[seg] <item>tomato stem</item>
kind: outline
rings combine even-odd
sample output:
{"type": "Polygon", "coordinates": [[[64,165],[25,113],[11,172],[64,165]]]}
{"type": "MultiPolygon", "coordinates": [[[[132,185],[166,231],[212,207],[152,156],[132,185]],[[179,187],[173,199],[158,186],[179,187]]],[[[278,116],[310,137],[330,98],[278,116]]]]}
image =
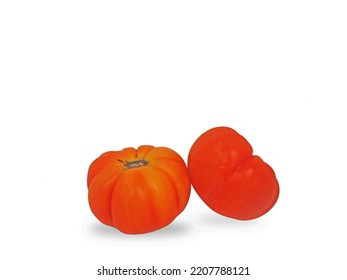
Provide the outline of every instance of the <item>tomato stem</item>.
{"type": "Polygon", "coordinates": [[[139,160],[127,162],[123,165],[128,169],[132,168],[136,168],[144,166],[148,164],[148,162],[146,160],[142,159],[139,160]]]}

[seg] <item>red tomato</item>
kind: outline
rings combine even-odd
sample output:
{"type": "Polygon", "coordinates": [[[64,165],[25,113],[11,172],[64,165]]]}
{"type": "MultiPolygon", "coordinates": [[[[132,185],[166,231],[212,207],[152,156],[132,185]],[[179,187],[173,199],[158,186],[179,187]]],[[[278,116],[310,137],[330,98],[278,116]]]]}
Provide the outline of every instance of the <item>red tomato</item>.
{"type": "Polygon", "coordinates": [[[156,147],[148,146],[140,146],[137,150],[133,148],[127,148],[120,151],[113,151],[104,153],[91,164],[88,171],[88,195],[90,207],[95,216],[103,223],[116,228],[125,233],[137,234],[150,232],[168,225],[183,211],[189,199],[191,187],[186,165],[182,158],[173,150],[163,147],[156,147]]]}
{"type": "Polygon", "coordinates": [[[205,203],[209,207],[216,212],[227,217],[243,220],[247,220],[254,219],[261,216],[270,210],[276,204],[279,194],[279,185],[273,169],[258,156],[252,155],[253,151],[251,146],[245,138],[232,129],[227,127],[216,127],[207,131],[200,136],[191,147],[188,158],[188,169],[192,184],[196,192],[205,203]]]}

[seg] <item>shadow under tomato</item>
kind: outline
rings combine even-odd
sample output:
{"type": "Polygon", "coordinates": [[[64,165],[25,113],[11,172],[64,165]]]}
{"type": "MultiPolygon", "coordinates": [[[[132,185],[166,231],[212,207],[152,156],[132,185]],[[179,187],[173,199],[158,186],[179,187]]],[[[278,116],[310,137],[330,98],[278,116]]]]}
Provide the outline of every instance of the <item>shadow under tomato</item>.
{"type": "Polygon", "coordinates": [[[92,223],[89,227],[89,231],[93,236],[98,237],[102,237],[120,239],[118,238],[132,239],[136,239],[140,238],[141,239],[162,238],[166,238],[179,237],[186,236],[192,234],[194,230],[192,225],[187,222],[181,221],[173,221],[171,224],[159,230],[143,234],[125,234],[121,232],[117,229],[97,222],[92,223]]]}
{"type": "Polygon", "coordinates": [[[210,213],[202,213],[195,218],[199,225],[209,229],[216,230],[245,231],[243,230],[250,231],[258,231],[263,229],[267,224],[265,220],[261,218],[262,217],[252,220],[243,221],[239,220],[230,218],[211,211],[210,213]]]}

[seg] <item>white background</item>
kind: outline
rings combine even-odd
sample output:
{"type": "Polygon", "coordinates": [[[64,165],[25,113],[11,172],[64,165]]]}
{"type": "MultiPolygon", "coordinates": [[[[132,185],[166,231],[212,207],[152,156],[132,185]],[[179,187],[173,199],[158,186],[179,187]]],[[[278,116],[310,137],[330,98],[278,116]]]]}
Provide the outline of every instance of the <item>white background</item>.
{"type": "MultiPolygon", "coordinates": [[[[347,5],[345,1],[188,1],[5,1],[0,1],[0,106],[1,140],[0,151],[1,279],[160,279],[160,277],[102,277],[95,274],[100,266],[132,268],[150,266],[188,269],[192,266],[248,266],[252,275],[241,279],[346,279],[346,186],[347,135],[346,131],[347,55],[347,5]],[[268,214],[254,221],[241,222],[222,217],[209,210],[193,192],[187,208],[171,225],[159,231],[143,235],[125,235],[98,222],[88,208],[86,177],[90,162],[105,151],[146,144],[171,147],[186,160],[190,147],[198,136],[206,130],[219,125],[230,126],[248,139],[256,153],[273,167],[280,183],[281,191],[278,203],[268,214]]],[[[192,275],[166,279],[194,279],[192,275]]],[[[232,279],[220,276],[201,279],[232,279]]]]}

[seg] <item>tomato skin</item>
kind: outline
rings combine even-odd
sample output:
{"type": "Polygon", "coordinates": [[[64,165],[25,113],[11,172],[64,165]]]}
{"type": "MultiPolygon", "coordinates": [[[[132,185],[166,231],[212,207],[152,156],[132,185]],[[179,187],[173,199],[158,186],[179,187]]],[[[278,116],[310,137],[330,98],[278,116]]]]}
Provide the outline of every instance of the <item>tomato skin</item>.
{"type": "Polygon", "coordinates": [[[115,227],[122,232],[130,234],[140,234],[154,231],[169,225],[184,209],[189,201],[191,186],[187,168],[182,158],[174,151],[168,148],[145,145],[137,149],[127,148],[120,151],[115,151],[106,152],[92,162],[89,168],[87,180],[89,205],[94,215],[104,224],[115,227]]]}
{"type": "Polygon", "coordinates": [[[279,194],[279,185],[275,173],[271,167],[258,156],[254,156],[252,147],[246,139],[234,130],[228,127],[215,127],[205,132],[195,141],[190,150],[188,157],[188,169],[193,188],[206,205],[219,214],[232,218],[242,220],[249,220],[257,218],[268,212],[276,204],[279,194]]]}

